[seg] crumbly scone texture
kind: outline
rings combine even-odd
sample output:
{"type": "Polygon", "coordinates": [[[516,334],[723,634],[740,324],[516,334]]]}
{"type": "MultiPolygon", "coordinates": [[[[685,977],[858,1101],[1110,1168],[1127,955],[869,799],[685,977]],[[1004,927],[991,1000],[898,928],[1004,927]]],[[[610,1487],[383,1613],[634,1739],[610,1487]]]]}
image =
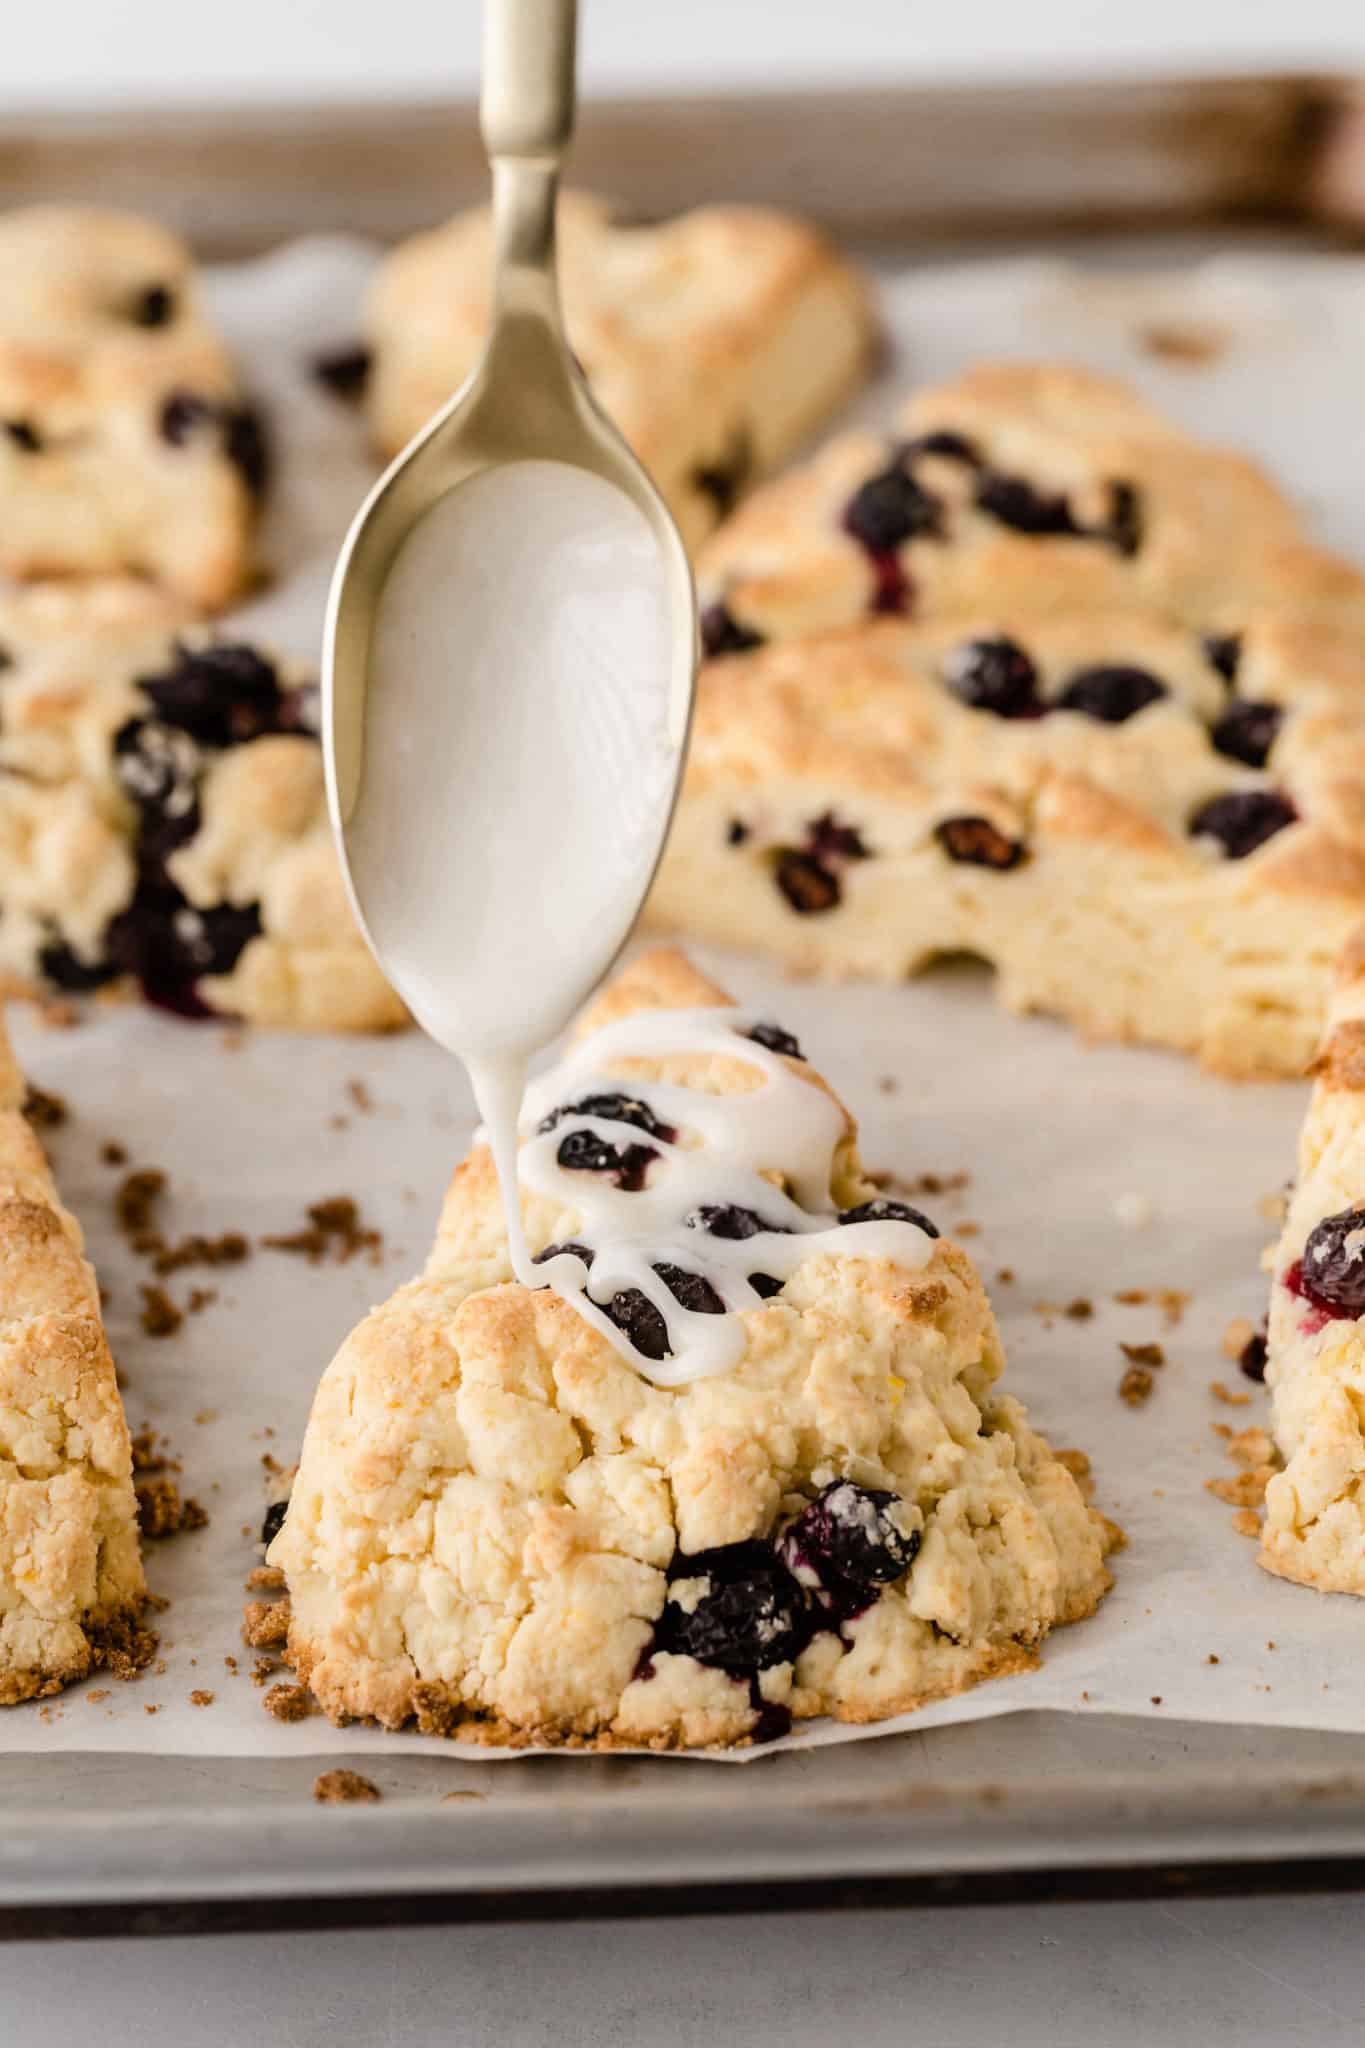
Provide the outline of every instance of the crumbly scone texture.
{"type": "MultiPolygon", "coordinates": [[[[1103,1558],[1114,1535],[996,1380],[1004,1364],[998,1333],[979,1279],[962,1249],[940,1238],[923,1270],[822,1254],[799,1266],[778,1297],[744,1316],[746,1348],[735,1370],[668,1390],[651,1384],[557,1295],[512,1281],[492,1160],[479,1146],[456,1172],[426,1269],[358,1326],[321,1379],[284,1525],[269,1554],[289,1578],[289,1657],[328,1713],[492,1742],[689,1747],[746,1742],[765,1708],[869,1723],[1032,1663],[1050,1627],[1089,1614],[1111,1582],[1103,1558]],[[897,1493],[921,1538],[913,1567],[858,1616],[749,1685],[687,1655],[649,1652],[676,1556],[765,1537],[834,1479],[897,1493]]],[[[582,1031],[638,1011],[712,1005],[729,1000],[675,952],[642,956],[588,1010],[582,1031]]],[[[726,1053],[623,1061],[622,1073],[728,1095],[756,1085],[753,1067],[726,1053]]],[[[522,1192],[531,1246],[572,1238],[574,1213],[522,1192]]],[[[848,1118],[831,1191],[841,1207],[870,1198],[848,1118]]],[[[827,1086],[804,1062],[791,1062],[805,1084],[827,1086]]]]}
{"type": "Polygon", "coordinates": [[[1365,1207],[1365,934],[1364,929],[1347,945],[1314,1074],[1313,1091],[1300,1135],[1297,1177],[1280,1239],[1273,1252],[1265,1376],[1273,1397],[1273,1429],[1286,1466],[1267,1485],[1259,1562],[1276,1575],[1323,1591],[1365,1594],[1365,1332],[1359,1316],[1329,1313],[1302,1291],[1301,1266],[1310,1234],[1325,1220],[1365,1207]]]}
{"type": "Polygon", "coordinates": [[[0,598],[0,969],[11,983],[83,990],[131,976],[154,1001],[195,1014],[205,1011],[268,1026],[313,1030],[370,1030],[400,1025],[406,1015],[372,960],[349,909],[329,830],[312,682],[301,670],[187,622],[184,603],[133,578],[37,583],[0,598]]]}
{"type": "Polygon", "coordinates": [[[53,1693],[88,1674],[104,1647],[136,1623],[144,1596],[129,1435],[100,1314],[96,1277],[82,1254],[80,1227],[59,1199],[43,1150],[23,1113],[25,1082],[0,1020],[0,1706],[53,1693]]]}
{"type": "Polygon", "coordinates": [[[149,576],[202,612],[220,609],[246,584],[253,567],[252,535],[265,464],[261,425],[243,398],[230,357],[201,309],[189,253],[173,233],[137,217],[99,208],[38,206],[0,214],[0,571],[21,578],[133,571],[149,576]]]}
{"type": "Polygon", "coordinates": [[[1365,626],[1365,581],[1353,565],[1313,545],[1286,495],[1253,461],[1188,437],[1121,383],[1067,365],[987,364],[914,394],[891,434],[863,431],[840,434],[803,466],[758,489],[705,546],[698,559],[699,594],[716,645],[735,634],[772,639],[821,630],[885,611],[919,619],[989,607],[1070,613],[1097,608],[1148,608],[1209,633],[1240,631],[1250,611],[1280,608],[1359,631],[1365,626]]]}
{"type": "Polygon", "coordinates": [[[945,954],[967,951],[992,962],[1007,1006],[1060,1014],[1088,1035],[1182,1048],[1226,1076],[1298,1074],[1310,1060],[1323,1024],[1336,956],[1365,911],[1365,641],[1331,623],[1248,609],[1238,635],[1216,640],[1143,610],[1054,613],[999,605],[947,619],[870,621],[713,660],[703,668],[683,799],[647,914],[654,928],[766,953],[810,975],[898,980],[945,954]]]}
{"type": "MultiPolygon", "coordinates": [[[[737,207],[708,206],[658,226],[617,225],[601,198],[567,192],[559,210],[560,267],[568,333],[594,394],[645,464],[667,499],[689,546],[711,530],[751,479],[781,460],[857,386],[872,360],[875,321],[868,287],[855,269],[811,227],[780,213],[737,207]]],[[[450,396],[474,365],[487,329],[491,254],[489,214],[483,208],[406,242],[386,260],[373,291],[368,326],[373,355],[369,399],[374,436],[388,455],[400,449],[450,396]]]]}

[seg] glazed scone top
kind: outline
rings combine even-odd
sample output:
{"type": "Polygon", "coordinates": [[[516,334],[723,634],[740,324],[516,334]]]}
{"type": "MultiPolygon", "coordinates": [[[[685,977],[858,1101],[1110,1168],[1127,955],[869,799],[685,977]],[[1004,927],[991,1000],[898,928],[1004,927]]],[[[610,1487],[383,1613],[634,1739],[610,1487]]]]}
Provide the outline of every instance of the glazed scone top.
{"type": "Polygon", "coordinates": [[[832,440],[811,462],[759,489],[707,544],[698,565],[708,651],[816,630],[880,612],[923,617],[984,607],[1053,611],[1140,606],[1212,631],[1241,629],[1249,610],[1274,606],[1358,628],[1365,623],[1365,582],[1351,565],[1311,545],[1289,500],[1251,460],[1182,434],[1122,384],[1071,367],[983,365],[946,384],[915,394],[891,435],[855,431],[832,440]]]}
{"type": "Polygon", "coordinates": [[[796,802],[810,811],[808,857],[847,871],[880,852],[897,851],[952,820],[984,819],[1021,860],[1036,831],[1111,840],[1143,856],[1228,871],[1228,887],[1254,880],[1280,890],[1355,895],[1365,892],[1365,649],[1353,638],[1310,623],[1251,618],[1242,634],[1212,641],[1142,613],[1093,613],[1071,618],[993,612],[910,625],[887,619],[717,660],[702,673],[686,793],[691,800],[726,799],[737,843],[801,854],[803,827],[788,813],[796,802]],[[848,811],[816,820],[826,791],[848,811]]]}
{"type": "MultiPolygon", "coordinates": [[[[716,392],[774,341],[798,296],[819,276],[827,275],[852,330],[853,355],[870,350],[872,315],[866,288],[847,262],[813,228],[780,213],[741,207],[706,207],[656,226],[618,225],[602,198],[568,191],[560,197],[558,223],[562,291],[568,335],[599,402],[667,493],[680,488],[679,466],[713,435],[716,392]]],[[[487,331],[492,246],[489,214],[478,208],[402,245],[386,260],[372,293],[368,329],[376,348],[369,399],[376,437],[387,452],[401,447],[447,399],[476,360],[487,331]]],[[[769,462],[788,445],[791,429],[776,390],[754,393],[751,446],[740,468],[769,462]]]]}

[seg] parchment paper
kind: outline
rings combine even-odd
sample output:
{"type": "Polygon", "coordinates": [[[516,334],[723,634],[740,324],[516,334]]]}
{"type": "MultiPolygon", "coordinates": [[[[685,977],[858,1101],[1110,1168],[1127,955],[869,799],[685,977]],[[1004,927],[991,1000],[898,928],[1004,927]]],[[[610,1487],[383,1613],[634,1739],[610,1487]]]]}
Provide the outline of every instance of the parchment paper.
{"type": "MultiPolygon", "coordinates": [[[[1010,1386],[1056,1443],[1091,1454],[1101,1503],[1128,1531],[1114,1591],[1096,1618],[1050,1638],[1041,1669],[866,1731],[818,1725],[793,1738],[808,1746],[1040,1707],[1365,1731],[1359,1661],[1365,1610],[1268,1579],[1205,1480],[1233,1472],[1210,1425],[1264,1421],[1267,1402],[1218,1353],[1227,1320],[1263,1311],[1258,1255],[1269,1230],[1256,1205],[1289,1177],[1303,1087],[1221,1085],[1164,1054],[1080,1047],[1060,1025],[1001,1015],[983,970],[945,970],[898,990],[788,986],[748,961],[703,956],[736,993],[792,1027],[860,1114],[868,1164],[904,1175],[969,1173],[967,1188],[923,1203],[977,1258],[1005,1328],[1010,1386]],[[1159,1342],[1167,1358],[1145,1409],[1120,1402],[1121,1343],[1159,1342]],[[1116,1292],[1185,1289],[1191,1305],[1174,1328],[1155,1304],[1119,1306],[1116,1292]],[[1208,1391],[1214,1378],[1252,1394],[1247,1407],[1220,1407],[1208,1391]],[[1094,1304],[1089,1321],[1037,1310],[1080,1298],[1094,1304]],[[1128,1221],[1137,1195],[1151,1210],[1145,1226],[1128,1221]]],[[[81,1215],[103,1281],[131,1425],[162,1429],[183,1463],[182,1485],[210,1510],[209,1527],[147,1548],[150,1580],[172,1602],[161,1620],[165,1673],[0,1715],[0,1749],[31,1752],[108,1749],[219,1755],[353,1753],[434,1740],[268,1717],[237,1631],[262,1511],[278,1491],[260,1461],[292,1462],[317,1377],[352,1324],[422,1262],[447,1176],[475,1122],[461,1072],[418,1034],[381,1041],[303,1040],[190,1027],[132,1007],[94,1010],[76,1031],[51,1031],[17,1009],[15,1039],[33,1079],[67,1098],[73,1116],[50,1137],[63,1194],[81,1215]],[[317,1198],[351,1193],[385,1238],[382,1261],[316,1266],[262,1249],[244,1266],[169,1281],[182,1302],[192,1282],[217,1284],[220,1299],[165,1340],[140,1330],[138,1284],[149,1277],[113,1227],[114,1169],[99,1158],[108,1139],[169,1174],[168,1231],[290,1232],[317,1198]],[[358,1108],[350,1082],[363,1081],[374,1106],[358,1108]]],[[[1365,322],[1365,268],[1347,259],[1291,257],[1218,262],[1162,280],[1021,261],[922,271],[886,283],[899,360],[862,411],[875,415],[911,378],[937,377],[984,353],[1059,354],[1131,374],[1189,424],[1262,452],[1308,489],[1323,533],[1365,547],[1365,488],[1357,366],[1365,322]],[[1198,366],[1155,361],[1134,338],[1144,327],[1197,323],[1227,337],[1224,353],[1198,366]]],[[[308,379],[307,357],[352,338],[371,254],[359,244],[328,240],[213,277],[213,297],[271,411],[282,461],[267,544],[279,581],[241,620],[292,653],[313,655],[335,545],[372,472],[357,418],[308,379]]]]}

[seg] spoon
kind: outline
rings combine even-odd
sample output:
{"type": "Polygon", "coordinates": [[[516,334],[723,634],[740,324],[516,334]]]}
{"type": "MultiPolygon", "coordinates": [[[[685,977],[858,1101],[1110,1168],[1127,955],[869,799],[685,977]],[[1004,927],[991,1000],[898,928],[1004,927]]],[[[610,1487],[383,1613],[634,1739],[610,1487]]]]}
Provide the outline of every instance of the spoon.
{"type": "Polygon", "coordinates": [[[685,549],[659,493],[591,396],[564,337],[556,276],[555,209],[560,163],[574,124],[575,0],[487,0],[481,126],[493,173],[493,315],[485,351],[467,382],[377,482],[350,530],[333,579],[325,633],[322,710],[329,809],[351,902],[379,964],[424,1028],[467,1063],[498,1162],[517,1272],[528,1268],[515,1193],[515,1119],[528,1055],[560,1032],[624,946],[661,856],[683,765],[697,659],[696,605],[685,549]]]}

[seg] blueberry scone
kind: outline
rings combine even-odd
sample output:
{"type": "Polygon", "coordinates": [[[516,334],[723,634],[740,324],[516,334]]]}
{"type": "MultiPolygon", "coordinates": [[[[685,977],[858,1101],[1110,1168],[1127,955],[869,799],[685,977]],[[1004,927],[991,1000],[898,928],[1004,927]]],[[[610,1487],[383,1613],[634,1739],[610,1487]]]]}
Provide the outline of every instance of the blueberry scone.
{"type": "MultiPolygon", "coordinates": [[[[706,207],[659,226],[618,226],[601,199],[569,192],[561,197],[559,216],[561,279],[569,337],[597,398],[659,484],[689,545],[694,545],[721,519],[750,480],[780,460],[854,389],[871,363],[874,320],[868,289],[856,271],[811,227],[781,214],[737,207],[706,207]]],[[[479,209],[405,243],[384,264],[372,296],[368,331],[373,350],[369,399],[374,434],[386,453],[395,453],[443,405],[474,365],[488,328],[491,251],[488,212],[479,209]]]]}
{"type": "Polygon", "coordinates": [[[764,952],[807,974],[895,981],[947,954],[966,951],[993,963],[1008,1007],[1059,1013],[1087,1034],[1191,1050],[1211,1069],[1235,1076],[1302,1072],[1320,1032],[1336,954],[1365,911],[1365,641],[1322,624],[1246,613],[1241,633],[1211,638],[1143,613],[1014,614],[1005,609],[922,624],[877,620],[712,661],[703,668],[684,794],[647,914],[656,928],[764,952]]]}
{"type": "Polygon", "coordinates": [[[704,548],[697,563],[705,648],[719,654],[884,613],[921,619],[983,607],[1071,613],[1094,608],[1147,608],[1211,634],[1241,631],[1249,610],[1276,607],[1365,631],[1365,581],[1353,567],[1307,541],[1294,506],[1265,474],[1241,455],[1193,441],[1123,385],[1070,367],[986,364],[913,397],[893,433],[855,432],[839,436],[806,465],[759,489],[704,548]]]}
{"type": "Polygon", "coordinates": [[[869,1723],[1033,1664],[1049,1628],[1090,1614],[1111,1582],[1103,1558],[1116,1537],[997,1381],[1004,1361],[990,1306],[968,1257],[915,1208],[880,1197],[861,1172],[853,1121],[786,1030],[736,1008],[674,952],[641,957],[588,1010],[565,1060],[527,1096],[519,1167],[524,1231],[546,1286],[515,1280],[494,1166],[481,1142],[455,1174],[427,1267],[352,1333],[320,1382],[283,1528],[268,1553],[289,1579],[291,1660],[328,1712],[492,1742],[690,1747],[766,1740],[818,1714],[869,1723]]]}
{"type": "Polygon", "coordinates": [[[1260,1563],[1279,1576],[1324,1590],[1365,1594],[1365,1244],[1365,936],[1364,930],[1346,947],[1315,1071],[1314,1089],[1300,1138],[1297,1180],[1273,1261],[1265,1376],[1273,1394],[1274,1430],[1286,1467],[1267,1485],[1260,1563]]]}
{"type": "Polygon", "coordinates": [[[94,1273],[82,1255],[81,1229],[60,1201],[41,1146],[23,1113],[25,1082],[0,1021],[0,1706],[54,1693],[85,1674],[133,1628],[145,1598],[129,1436],[103,1327],[94,1273]]]}
{"type": "Polygon", "coordinates": [[[178,601],[130,578],[31,586],[0,602],[0,966],[12,982],[79,992],[131,977],[151,1001],[186,1016],[217,1014],[267,1025],[320,1030],[373,1029],[400,1023],[405,1015],[375,966],[349,911],[327,821],[312,681],[250,646],[210,637],[199,627],[177,637],[178,601]]]}
{"type": "Polygon", "coordinates": [[[149,576],[200,610],[217,610],[241,590],[252,568],[251,536],[267,468],[261,420],[244,399],[228,353],[201,311],[188,252],[175,236],[140,218],[99,209],[41,206],[0,215],[0,572],[21,578],[134,571],[149,576]]]}

